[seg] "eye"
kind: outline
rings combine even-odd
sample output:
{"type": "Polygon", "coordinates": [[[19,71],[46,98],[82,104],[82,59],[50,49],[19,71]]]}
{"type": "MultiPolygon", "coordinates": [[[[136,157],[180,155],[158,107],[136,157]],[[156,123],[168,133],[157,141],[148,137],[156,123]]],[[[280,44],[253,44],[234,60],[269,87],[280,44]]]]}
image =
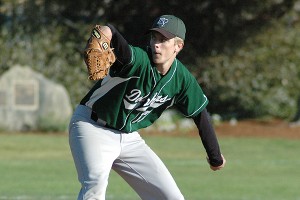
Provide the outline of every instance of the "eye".
{"type": "Polygon", "coordinates": [[[161,38],[160,41],[161,43],[162,41],[162,43],[167,41],[169,39],[165,38],[161,38]]]}
{"type": "Polygon", "coordinates": [[[157,36],[155,34],[151,34],[151,39],[154,40],[158,40],[157,36]]]}
{"type": "Polygon", "coordinates": [[[151,34],[151,40],[158,43],[164,43],[165,42],[169,40],[165,37],[161,35],[157,34],[151,34]]]}

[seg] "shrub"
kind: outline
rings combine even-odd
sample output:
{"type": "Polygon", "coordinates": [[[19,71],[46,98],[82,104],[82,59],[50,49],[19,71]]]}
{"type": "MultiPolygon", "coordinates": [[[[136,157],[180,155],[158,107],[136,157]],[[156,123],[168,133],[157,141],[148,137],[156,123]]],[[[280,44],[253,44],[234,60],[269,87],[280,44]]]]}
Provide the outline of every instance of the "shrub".
{"type": "Polygon", "coordinates": [[[300,89],[300,84],[299,80],[300,74],[300,62],[299,58],[300,40],[299,34],[300,28],[300,24],[289,25],[285,17],[282,23],[273,23],[261,30],[259,34],[246,40],[244,45],[239,49],[235,51],[228,50],[227,52],[217,55],[212,55],[211,57],[199,60],[199,65],[204,65],[205,67],[203,74],[201,74],[205,86],[204,87],[209,97],[212,99],[210,108],[213,112],[222,114],[229,113],[243,117],[256,117],[268,115],[283,118],[289,118],[295,113],[300,89]]]}

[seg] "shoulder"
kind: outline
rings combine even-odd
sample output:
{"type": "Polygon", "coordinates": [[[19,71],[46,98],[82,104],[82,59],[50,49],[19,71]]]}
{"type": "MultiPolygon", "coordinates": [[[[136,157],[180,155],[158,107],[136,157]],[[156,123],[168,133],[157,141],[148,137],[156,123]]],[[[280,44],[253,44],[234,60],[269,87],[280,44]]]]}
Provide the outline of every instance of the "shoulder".
{"type": "Polygon", "coordinates": [[[149,49],[147,47],[143,48],[131,45],[129,45],[132,51],[137,54],[140,54],[145,55],[143,54],[149,55],[149,49]]]}
{"type": "Polygon", "coordinates": [[[195,77],[194,76],[182,62],[177,59],[174,61],[178,63],[176,63],[177,67],[177,76],[178,76],[185,81],[188,81],[195,80],[195,77]]]}
{"type": "Polygon", "coordinates": [[[138,63],[150,62],[150,55],[151,55],[148,48],[143,48],[130,45],[129,44],[132,53],[132,57],[131,64],[138,63]]]}

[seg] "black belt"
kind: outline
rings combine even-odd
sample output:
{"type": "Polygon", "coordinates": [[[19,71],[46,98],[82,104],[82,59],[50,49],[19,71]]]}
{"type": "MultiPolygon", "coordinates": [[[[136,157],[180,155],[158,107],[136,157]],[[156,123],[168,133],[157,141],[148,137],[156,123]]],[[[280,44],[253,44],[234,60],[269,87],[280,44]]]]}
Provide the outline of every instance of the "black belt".
{"type": "MultiPolygon", "coordinates": [[[[96,112],[94,111],[92,111],[91,114],[90,118],[95,122],[98,122],[98,120],[105,122],[102,120],[98,118],[100,117],[98,117],[96,112]]],[[[84,103],[80,102],[80,105],[82,105],[86,106],[84,103]]],[[[108,127],[106,124],[106,121],[104,125],[103,123],[103,126],[108,127]]]]}
{"type": "Polygon", "coordinates": [[[98,121],[98,117],[96,112],[92,111],[91,115],[91,119],[96,122],[98,121]]]}
{"type": "Polygon", "coordinates": [[[94,111],[92,111],[91,114],[91,119],[95,122],[96,122],[100,125],[104,127],[110,128],[109,127],[106,123],[106,122],[100,119],[99,118],[97,115],[98,114],[94,111]]]}

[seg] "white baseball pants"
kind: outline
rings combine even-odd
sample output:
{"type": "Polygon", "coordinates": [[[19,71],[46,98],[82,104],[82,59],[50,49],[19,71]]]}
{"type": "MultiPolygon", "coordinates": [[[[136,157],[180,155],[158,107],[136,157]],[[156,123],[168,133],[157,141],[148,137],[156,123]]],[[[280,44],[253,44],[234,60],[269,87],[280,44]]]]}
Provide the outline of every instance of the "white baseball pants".
{"type": "Polygon", "coordinates": [[[132,187],[143,200],[183,200],[184,198],[171,175],[159,157],[146,145],[144,140],[140,137],[139,132],[125,133],[112,129],[107,128],[91,119],[91,108],[82,105],[78,105],[75,111],[70,122],[69,131],[69,142],[75,165],[77,170],[78,178],[82,186],[78,196],[78,200],[105,200],[105,195],[109,177],[110,170],[113,169],[132,187]]]}

